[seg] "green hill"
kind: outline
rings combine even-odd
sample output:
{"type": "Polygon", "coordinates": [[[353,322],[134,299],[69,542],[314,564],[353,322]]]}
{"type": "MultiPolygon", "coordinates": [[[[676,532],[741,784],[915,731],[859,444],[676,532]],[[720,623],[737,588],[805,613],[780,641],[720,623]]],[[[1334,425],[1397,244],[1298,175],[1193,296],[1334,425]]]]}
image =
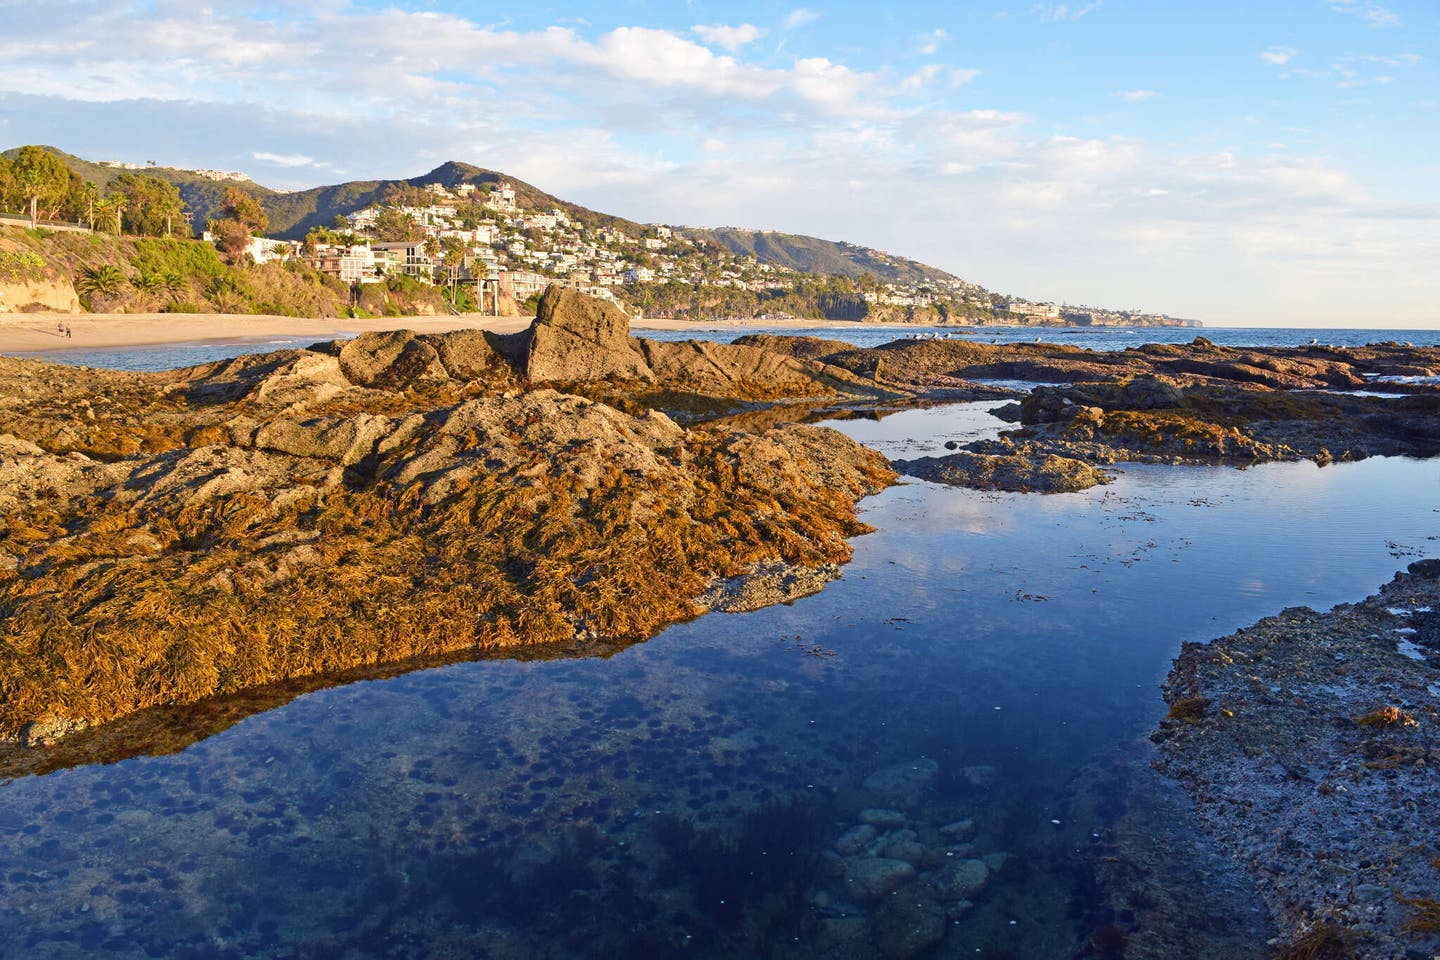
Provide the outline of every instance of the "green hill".
{"type": "Polygon", "coordinates": [[[355,181],[290,193],[269,192],[261,198],[271,220],[271,234],[282,239],[300,239],[313,227],[329,227],[337,215],[347,215],[378,202],[388,188],[399,185],[419,187],[437,183],[451,189],[466,182],[481,187],[493,187],[505,181],[515,189],[518,207],[533,210],[562,209],[572,218],[590,227],[606,226],[636,233],[643,229],[640,225],[620,218],[599,213],[559,199],[529,184],[498,172],[451,160],[424,175],[405,180],[355,181]]]}
{"type": "Polygon", "coordinates": [[[736,254],[753,256],[760,262],[808,273],[856,277],[868,274],[888,282],[922,284],[928,281],[959,279],[944,271],[905,258],[892,256],[873,249],[810,237],[769,231],[749,231],[736,228],[703,229],[685,228],[680,232],[689,239],[714,241],[736,254]]]}

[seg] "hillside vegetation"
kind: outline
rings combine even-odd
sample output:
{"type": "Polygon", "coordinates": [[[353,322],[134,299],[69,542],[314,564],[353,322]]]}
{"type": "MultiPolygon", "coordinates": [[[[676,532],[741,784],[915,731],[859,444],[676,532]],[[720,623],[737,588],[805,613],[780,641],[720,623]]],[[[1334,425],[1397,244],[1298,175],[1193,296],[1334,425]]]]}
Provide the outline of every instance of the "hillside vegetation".
{"type": "MultiPolygon", "coordinates": [[[[0,230],[0,283],[45,279],[73,285],[84,308],[97,312],[241,313],[307,317],[343,316],[351,311],[349,286],[320,274],[299,261],[261,265],[224,262],[212,245],[186,240],[6,228],[0,230]]],[[[355,313],[361,316],[393,316],[434,314],[445,310],[439,289],[399,276],[384,283],[365,286],[355,313]]]]}

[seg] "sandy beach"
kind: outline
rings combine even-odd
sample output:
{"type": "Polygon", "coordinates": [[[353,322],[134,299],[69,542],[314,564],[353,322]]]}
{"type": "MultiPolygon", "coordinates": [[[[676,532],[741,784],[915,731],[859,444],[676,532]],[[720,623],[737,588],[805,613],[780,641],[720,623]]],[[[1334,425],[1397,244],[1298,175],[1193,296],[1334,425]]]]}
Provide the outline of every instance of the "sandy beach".
{"type": "MultiPolygon", "coordinates": [[[[381,330],[410,329],[422,334],[473,328],[509,333],[524,329],[531,321],[531,317],[499,318],[481,315],[390,317],[370,319],[334,318],[302,318],[268,315],[199,314],[77,314],[41,313],[33,314],[0,314],[0,353],[107,348],[212,341],[244,340],[293,336],[333,337],[381,330]],[[58,330],[60,324],[69,328],[73,335],[67,339],[58,330]]],[[[634,330],[737,329],[786,327],[800,329],[835,325],[821,321],[728,321],[697,323],[664,319],[648,319],[633,323],[634,330]]]]}

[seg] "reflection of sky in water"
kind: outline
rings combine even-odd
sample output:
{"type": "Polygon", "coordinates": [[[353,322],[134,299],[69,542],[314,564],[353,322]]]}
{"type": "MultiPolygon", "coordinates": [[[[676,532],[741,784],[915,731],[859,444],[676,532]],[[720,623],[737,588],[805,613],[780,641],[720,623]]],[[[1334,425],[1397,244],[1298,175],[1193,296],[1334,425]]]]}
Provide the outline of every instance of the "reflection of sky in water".
{"type": "MultiPolygon", "coordinates": [[[[911,481],[865,502],[862,516],[879,531],[855,541],[855,561],[821,595],[754,614],[704,617],[603,660],[468,663],[314,693],[174,755],[64,772],[0,786],[0,939],[28,956],[258,956],[425,955],[457,942],[462,955],[531,956],[544,943],[567,955],[611,956],[646,950],[636,929],[672,945],[693,936],[687,955],[743,954],[725,913],[682,895],[670,814],[712,828],[769,802],[795,797],[823,832],[870,804],[858,783],[882,765],[925,755],[941,762],[940,786],[914,816],[938,821],[974,816],[981,850],[1012,852],[1017,859],[947,936],[936,955],[973,956],[982,948],[1038,957],[1070,957],[1065,881],[1048,867],[1060,790],[1091,759],[1145,734],[1163,709],[1156,689],[1181,641],[1217,636],[1292,604],[1328,605],[1365,596],[1417,554],[1440,555],[1440,482],[1435,464],[1395,459],[1334,466],[1268,465],[1248,470],[1122,466],[1117,483],[1080,494],[1047,497],[978,493],[911,481]],[[996,766],[1000,782],[987,793],[956,782],[952,773],[974,763],[996,766]]],[[[903,437],[923,446],[989,428],[981,404],[841,424],[852,435],[903,437]]],[[[826,956],[812,926],[793,930],[796,956],[826,956]]],[[[718,873],[709,859],[686,846],[701,872],[718,873]]]]}

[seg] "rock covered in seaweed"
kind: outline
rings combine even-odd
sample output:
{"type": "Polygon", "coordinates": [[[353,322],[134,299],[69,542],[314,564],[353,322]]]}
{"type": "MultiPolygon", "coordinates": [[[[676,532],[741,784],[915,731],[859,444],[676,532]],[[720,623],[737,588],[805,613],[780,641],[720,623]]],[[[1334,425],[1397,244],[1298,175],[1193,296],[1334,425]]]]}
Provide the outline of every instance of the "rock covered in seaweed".
{"type": "Polygon", "coordinates": [[[1031,457],[1016,455],[995,455],[963,451],[944,456],[892,461],[892,467],[903,474],[934,482],[976,489],[1027,493],[1031,492],[1050,493],[1077,492],[1109,481],[1109,477],[1102,471],[1080,460],[1048,454],[1031,457]]]}
{"type": "Polygon", "coordinates": [[[894,481],[885,460],[834,431],[793,425],[753,435],[725,429],[687,431],[656,410],[630,412],[553,389],[516,390],[515,343],[478,333],[422,338],[403,332],[159,374],[82,370],[0,358],[0,380],[15,386],[0,416],[0,564],[0,736],[13,739],[38,720],[45,732],[103,722],[147,706],[188,702],[281,679],[458,650],[536,643],[633,641],[703,609],[696,600],[719,580],[742,584],[757,572],[827,570],[850,557],[846,537],[868,530],[855,519],[854,501],[894,481]]]}

